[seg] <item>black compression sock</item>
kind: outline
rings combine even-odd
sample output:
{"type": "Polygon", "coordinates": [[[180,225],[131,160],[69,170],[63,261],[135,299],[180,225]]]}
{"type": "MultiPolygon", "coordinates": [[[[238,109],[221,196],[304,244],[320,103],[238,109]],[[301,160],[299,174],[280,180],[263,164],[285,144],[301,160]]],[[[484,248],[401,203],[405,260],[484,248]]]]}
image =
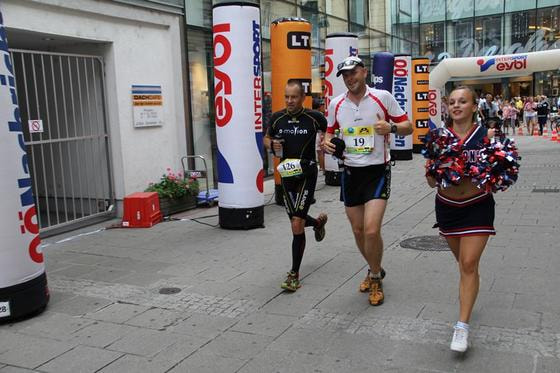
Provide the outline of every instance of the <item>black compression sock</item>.
{"type": "Polygon", "coordinates": [[[305,219],[305,227],[316,227],[318,223],[317,219],[314,218],[309,215],[307,215],[305,219]]]}
{"type": "Polygon", "coordinates": [[[298,273],[299,273],[299,269],[302,261],[306,242],[305,233],[300,234],[293,234],[292,249],[292,271],[298,273]]]}

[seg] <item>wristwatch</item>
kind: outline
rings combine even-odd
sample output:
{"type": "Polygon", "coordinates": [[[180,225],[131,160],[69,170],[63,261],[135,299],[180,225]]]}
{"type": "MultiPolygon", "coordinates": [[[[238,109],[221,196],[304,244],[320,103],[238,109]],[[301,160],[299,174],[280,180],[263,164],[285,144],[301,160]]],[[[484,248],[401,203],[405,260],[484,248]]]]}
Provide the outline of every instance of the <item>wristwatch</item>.
{"type": "Polygon", "coordinates": [[[394,134],[398,133],[397,132],[398,127],[394,124],[392,124],[391,127],[390,132],[394,134]]]}

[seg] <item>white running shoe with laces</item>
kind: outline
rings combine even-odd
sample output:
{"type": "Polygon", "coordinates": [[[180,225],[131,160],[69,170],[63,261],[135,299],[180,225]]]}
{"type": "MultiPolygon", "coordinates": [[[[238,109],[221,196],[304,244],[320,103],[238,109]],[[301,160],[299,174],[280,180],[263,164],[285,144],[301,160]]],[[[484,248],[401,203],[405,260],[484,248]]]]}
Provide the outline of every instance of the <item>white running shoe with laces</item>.
{"type": "Polygon", "coordinates": [[[455,326],[454,331],[453,338],[451,343],[450,348],[453,351],[460,352],[464,352],[467,350],[468,346],[468,336],[469,332],[467,329],[460,327],[455,326]]]}

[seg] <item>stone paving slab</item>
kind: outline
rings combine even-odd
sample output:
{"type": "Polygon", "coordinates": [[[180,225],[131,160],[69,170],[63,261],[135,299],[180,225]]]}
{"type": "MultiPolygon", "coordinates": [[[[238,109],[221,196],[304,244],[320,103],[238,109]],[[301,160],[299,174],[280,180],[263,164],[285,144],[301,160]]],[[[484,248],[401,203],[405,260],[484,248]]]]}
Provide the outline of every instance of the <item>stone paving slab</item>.
{"type": "Polygon", "coordinates": [[[38,368],[40,371],[56,373],[76,373],[97,371],[120,357],[122,354],[113,352],[98,348],[82,346],[77,346],[77,347],[61,355],[38,368]]]}
{"type": "MultiPolygon", "coordinates": [[[[560,188],[560,146],[538,138],[523,137],[518,140],[523,158],[519,182],[506,192],[495,194],[497,236],[491,238],[481,260],[481,290],[472,319],[471,348],[467,354],[453,354],[448,347],[458,310],[458,271],[451,253],[418,251],[399,247],[402,239],[437,234],[434,225],[434,190],[427,188],[423,177],[421,156],[393,167],[392,193],[383,227],[386,302],[380,307],[369,307],[367,296],[356,291],[367,270],[355,244],[336,187],[326,186],[320,177],[311,215],[325,210],[329,215],[326,240],[316,244],[309,230],[306,251],[301,271],[303,287],[294,294],[283,293],[278,287],[291,263],[291,234],[284,208],[272,204],[265,207],[265,229],[229,231],[213,227],[218,223],[216,207],[189,211],[149,229],[104,229],[115,222],[108,222],[47,239],[43,244],[52,299],[46,311],[34,318],[0,326],[0,373],[37,371],[132,372],[408,372],[557,372],[560,365],[560,286],[558,244],[558,216],[560,193],[533,193],[534,188],[560,188]],[[178,287],[177,294],[160,294],[161,288],[178,287]]],[[[273,190],[269,180],[265,190],[273,190]]]]}

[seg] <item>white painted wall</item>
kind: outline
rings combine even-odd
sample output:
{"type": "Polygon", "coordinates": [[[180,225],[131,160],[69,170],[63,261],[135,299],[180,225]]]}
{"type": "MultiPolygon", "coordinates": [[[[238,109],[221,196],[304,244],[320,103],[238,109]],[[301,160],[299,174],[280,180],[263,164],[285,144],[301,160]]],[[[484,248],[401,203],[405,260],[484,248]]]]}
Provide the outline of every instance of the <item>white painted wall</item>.
{"type": "Polygon", "coordinates": [[[107,108],[111,142],[112,162],[116,199],[121,200],[125,195],[146,189],[149,182],[157,181],[168,167],[179,170],[181,156],[187,154],[181,60],[180,16],[129,6],[106,0],[1,0],[0,7],[8,30],[33,32],[65,37],[79,38],[76,43],[55,49],[62,52],[97,54],[102,56],[105,62],[107,108]],[[161,84],[163,92],[165,126],[152,128],[134,129],[132,122],[131,84],[161,84]]]}

